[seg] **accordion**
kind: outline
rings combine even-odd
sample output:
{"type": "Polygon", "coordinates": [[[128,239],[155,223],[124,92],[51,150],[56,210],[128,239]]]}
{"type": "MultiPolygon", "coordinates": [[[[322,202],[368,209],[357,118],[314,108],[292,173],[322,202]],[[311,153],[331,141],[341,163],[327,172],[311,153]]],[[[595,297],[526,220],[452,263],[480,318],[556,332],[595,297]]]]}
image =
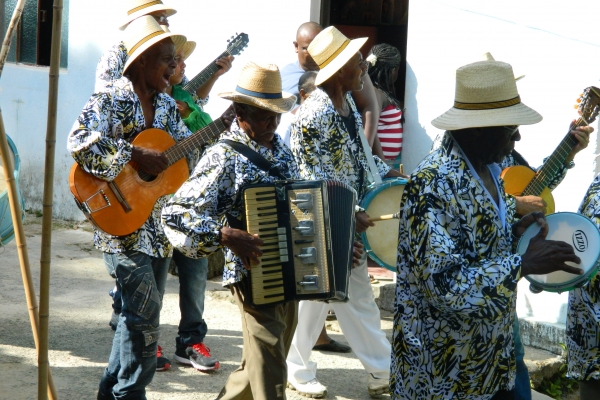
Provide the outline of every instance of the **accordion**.
{"type": "Polygon", "coordinates": [[[335,181],[278,181],[272,183],[249,185],[242,190],[246,230],[252,234],[258,234],[264,243],[259,265],[252,265],[249,272],[251,303],[256,306],[300,300],[348,301],[348,282],[353,260],[353,246],[355,226],[355,207],[357,200],[356,191],[346,184],[335,181]]]}

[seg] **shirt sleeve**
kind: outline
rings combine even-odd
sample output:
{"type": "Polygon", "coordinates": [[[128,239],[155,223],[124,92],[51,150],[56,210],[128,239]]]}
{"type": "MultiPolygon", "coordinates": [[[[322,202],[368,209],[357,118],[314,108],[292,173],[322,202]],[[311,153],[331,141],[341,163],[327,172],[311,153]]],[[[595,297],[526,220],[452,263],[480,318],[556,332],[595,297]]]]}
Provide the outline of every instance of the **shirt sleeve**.
{"type": "Polygon", "coordinates": [[[196,258],[204,257],[222,247],[219,241],[219,231],[224,225],[224,215],[231,210],[237,196],[237,187],[235,183],[235,162],[232,154],[228,154],[222,146],[214,146],[201,159],[192,177],[176,192],[162,212],[162,222],[165,232],[171,243],[187,257],[196,258]]]}
{"type": "Polygon", "coordinates": [[[317,118],[309,119],[298,115],[296,119],[291,126],[290,142],[293,155],[297,162],[302,178],[311,180],[326,179],[329,177],[322,168],[321,161],[321,136],[322,122],[317,118]]]}
{"type": "MultiPolygon", "coordinates": [[[[500,319],[510,312],[515,296],[517,283],[520,277],[521,255],[508,253],[492,254],[493,250],[489,251],[482,258],[471,246],[482,246],[483,243],[464,243],[469,240],[481,241],[493,236],[484,232],[470,232],[468,227],[475,225],[480,229],[490,229],[467,219],[478,218],[477,213],[470,214],[461,211],[447,194],[421,188],[433,187],[424,182],[414,182],[409,188],[408,202],[403,212],[409,222],[402,225],[406,227],[408,256],[419,289],[431,305],[442,312],[457,313],[474,318],[490,320],[500,319]]],[[[443,184],[436,187],[447,187],[443,184]]]]}
{"type": "Polygon", "coordinates": [[[92,96],[83,109],[81,114],[75,122],[68,138],[67,147],[73,157],[85,171],[103,180],[111,181],[120,173],[123,168],[131,159],[132,145],[114,133],[120,130],[114,125],[111,117],[112,111],[112,102],[110,96],[104,92],[92,96]]]}

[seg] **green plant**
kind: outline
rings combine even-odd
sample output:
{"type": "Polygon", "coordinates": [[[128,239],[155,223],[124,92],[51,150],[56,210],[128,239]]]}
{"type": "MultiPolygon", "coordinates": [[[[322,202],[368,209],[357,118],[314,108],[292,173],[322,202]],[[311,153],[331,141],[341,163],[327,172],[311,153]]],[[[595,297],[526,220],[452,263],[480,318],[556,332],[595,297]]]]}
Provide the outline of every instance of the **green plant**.
{"type": "MultiPolygon", "coordinates": [[[[579,386],[578,381],[567,377],[567,372],[568,368],[566,362],[560,366],[559,371],[556,375],[551,378],[545,379],[543,380],[537,390],[540,391],[557,400],[561,400],[564,394],[565,396],[578,390],[579,386]]],[[[562,343],[559,344],[563,348],[563,352],[566,352],[566,346],[562,343]]]]}

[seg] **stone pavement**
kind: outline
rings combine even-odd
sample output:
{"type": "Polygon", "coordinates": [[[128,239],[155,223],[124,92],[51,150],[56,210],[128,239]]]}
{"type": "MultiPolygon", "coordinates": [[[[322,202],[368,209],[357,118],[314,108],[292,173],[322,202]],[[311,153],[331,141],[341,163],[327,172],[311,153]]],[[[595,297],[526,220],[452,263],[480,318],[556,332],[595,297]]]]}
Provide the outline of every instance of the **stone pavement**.
{"type": "MultiPolygon", "coordinates": [[[[110,351],[112,332],[108,325],[111,300],[107,293],[114,285],[105,270],[100,253],[92,247],[92,237],[88,223],[72,223],[56,221],[53,232],[52,248],[49,358],[55,384],[60,399],[93,399],[110,351]]],[[[242,338],[238,309],[232,302],[228,291],[222,289],[219,278],[209,281],[205,314],[209,329],[205,343],[222,364],[220,370],[210,373],[201,373],[191,368],[176,364],[168,371],[157,373],[148,388],[148,399],[214,399],[230,373],[237,368],[241,356],[242,338]]],[[[0,308],[0,398],[37,399],[37,361],[14,241],[0,249],[0,308]]],[[[329,388],[329,399],[369,399],[367,391],[367,375],[353,353],[345,354],[313,352],[312,359],[319,364],[318,379],[329,388]]],[[[179,318],[178,301],[178,278],[169,274],[161,321],[162,330],[159,342],[166,356],[173,356],[179,318]]],[[[27,214],[25,227],[32,275],[38,294],[41,219],[27,214]]],[[[384,309],[382,313],[382,326],[387,336],[391,338],[392,314],[384,309]]],[[[330,335],[336,340],[346,343],[335,320],[327,323],[330,335]]],[[[381,280],[373,290],[389,290],[390,281],[381,280]]],[[[303,399],[297,393],[287,389],[288,400],[303,399]]]]}

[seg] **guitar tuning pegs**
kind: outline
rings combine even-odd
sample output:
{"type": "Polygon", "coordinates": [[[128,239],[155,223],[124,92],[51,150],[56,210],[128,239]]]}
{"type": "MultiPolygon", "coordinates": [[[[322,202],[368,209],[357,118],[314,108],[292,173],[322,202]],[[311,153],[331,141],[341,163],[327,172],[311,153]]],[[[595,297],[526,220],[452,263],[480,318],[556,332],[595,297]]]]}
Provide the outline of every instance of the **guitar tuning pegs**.
{"type": "Polygon", "coordinates": [[[579,105],[574,105],[574,109],[578,109],[579,107],[579,105]]]}

